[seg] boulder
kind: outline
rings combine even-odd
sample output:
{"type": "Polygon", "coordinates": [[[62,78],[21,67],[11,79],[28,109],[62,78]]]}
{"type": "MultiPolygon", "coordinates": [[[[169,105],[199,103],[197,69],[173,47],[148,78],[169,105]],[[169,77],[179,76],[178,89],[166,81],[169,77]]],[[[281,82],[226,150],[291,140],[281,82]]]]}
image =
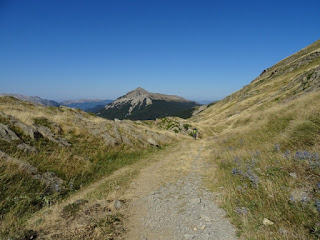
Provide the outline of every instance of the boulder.
{"type": "Polygon", "coordinates": [[[0,124],[0,137],[4,140],[8,142],[14,141],[16,140],[20,140],[20,139],[16,134],[16,133],[11,130],[8,126],[1,123],[0,124]]]}
{"type": "Polygon", "coordinates": [[[42,137],[42,136],[37,130],[34,126],[31,126],[16,120],[12,120],[11,123],[15,126],[17,127],[22,131],[24,135],[28,136],[32,139],[38,139],[42,137]]]}
{"type": "Polygon", "coordinates": [[[45,138],[46,138],[51,141],[58,144],[61,147],[66,147],[71,146],[71,144],[67,142],[67,140],[61,137],[57,138],[55,138],[55,134],[47,127],[43,126],[37,126],[37,129],[40,134],[45,138]]]}
{"type": "Polygon", "coordinates": [[[121,200],[115,199],[113,203],[113,205],[116,210],[120,210],[120,209],[122,206],[122,202],[120,201],[121,200]]]}
{"type": "Polygon", "coordinates": [[[159,147],[159,145],[153,138],[149,138],[147,141],[149,144],[154,146],[159,147]]]}

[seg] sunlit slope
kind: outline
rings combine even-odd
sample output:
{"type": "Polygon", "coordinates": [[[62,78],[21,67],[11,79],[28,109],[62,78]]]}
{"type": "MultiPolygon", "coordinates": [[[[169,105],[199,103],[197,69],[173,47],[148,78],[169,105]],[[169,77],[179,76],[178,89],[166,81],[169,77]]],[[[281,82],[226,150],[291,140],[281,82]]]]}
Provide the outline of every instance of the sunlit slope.
{"type": "Polygon", "coordinates": [[[265,70],[255,79],[248,85],[213,105],[193,118],[194,121],[199,122],[213,129],[217,133],[230,126],[237,120],[242,117],[259,109],[266,109],[291,100],[312,91],[317,91],[320,87],[320,39],[314,43],[265,70]]]}
{"type": "Polygon", "coordinates": [[[208,144],[211,154],[207,174],[207,186],[216,192],[223,192],[217,199],[227,212],[233,223],[237,226],[239,235],[246,239],[320,239],[320,103],[320,40],[311,45],[266,70],[250,84],[207,109],[192,119],[204,129],[207,135],[214,135],[207,138],[208,144]]]}

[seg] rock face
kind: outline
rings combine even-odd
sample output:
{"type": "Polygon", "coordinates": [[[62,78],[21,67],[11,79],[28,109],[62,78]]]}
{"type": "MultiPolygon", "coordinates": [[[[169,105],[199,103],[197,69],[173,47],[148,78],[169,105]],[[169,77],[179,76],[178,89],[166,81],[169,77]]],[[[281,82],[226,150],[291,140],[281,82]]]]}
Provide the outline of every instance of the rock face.
{"type": "Polygon", "coordinates": [[[154,119],[167,116],[173,116],[187,109],[193,108],[195,106],[200,105],[195,102],[190,101],[178,96],[161,94],[157,93],[151,93],[139,87],[136,89],[117,99],[110,104],[105,106],[102,110],[98,111],[98,114],[103,117],[110,119],[116,119],[147,120],[154,119]]]}

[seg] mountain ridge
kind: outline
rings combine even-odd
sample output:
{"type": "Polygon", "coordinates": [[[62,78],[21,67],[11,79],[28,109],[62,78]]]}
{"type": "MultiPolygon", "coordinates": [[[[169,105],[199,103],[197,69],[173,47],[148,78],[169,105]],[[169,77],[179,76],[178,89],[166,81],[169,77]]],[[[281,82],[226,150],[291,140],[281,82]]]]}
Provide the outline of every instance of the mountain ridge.
{"type": "Polygon", "coordinates": [[[2,93],[0,96],[10,96],[19,99],[23,101],[31,102],[33,103],[42,105],[47,106],[53,106],[57,107],[61,105],[58,102],[51,100],[41,98],[37,96],[28,96],[20,94],[14,94],[6,93],[2,93]]]}
{"type": "Polygon", "coordinates": [[[188,100],[179,96],[173,95],[169,95],[158,93],[151,93],[140,87],[137,88],[118,98],[114,101],[106,106],[97,113],[99,115],[106,118],[111,119],[117,118],[120,119],[145,120],[149,120],[169,116],[173,116],[178,113],[184,110],[189,109],[195,106],[200,105],[195,102],[188,100]]]}

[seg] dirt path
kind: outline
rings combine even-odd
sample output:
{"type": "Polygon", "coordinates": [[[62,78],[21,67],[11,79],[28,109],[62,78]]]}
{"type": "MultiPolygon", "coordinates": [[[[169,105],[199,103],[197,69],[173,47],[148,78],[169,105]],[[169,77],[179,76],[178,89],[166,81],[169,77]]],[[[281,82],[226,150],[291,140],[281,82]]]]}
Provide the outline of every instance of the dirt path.
{"type": "Polygon", "coordinates": [[[186,139],[167,149],[154,154],[130,166],[121,169],[81,190],[62,202],[53,206],[44,209],[29,220],[29,228],[38,231],[38,239],[99,239],[158,240],[193,239],[197,240],[208,239],[212,240],[235,239],[235,230],[225,217],[224,211],[218,208],[214,201],[214,195],[203,187],[202,174],[206,169],[206,158],[210,155],[208,150],[205,146],[207,140],[195,140],[186,139]],[[108,216],[114,219],[119,213],[123,215],[124,223],[118,222],[106,222],[108,216]],[[114,208],[115,199],[119,199],[123,206],[118,210],[114,208]],[[66,210],[69,206],[70,215],[66,215],[66,210]]]}
{"type": "Polygon", "coordinates": [[[205,162],[208,152],[205,147],[205,140],[185,141],[173,154],[167,156],[163,159],[155,164],[143,169],[141,173],[132,184],[125,196],[126,199],[131,199],[130,203],[128,207],[127,220],[125,226],[127,233],[124,239],[133,240],[154,240],[163,239],[167,240],[182,239],[208,239],[212,240],[217,239],[236,239],[235,229],[228,221],[223,210],[218,208],[214,201],[214,195],[203,187],[201,173],[205,168],[205,162]]]}

